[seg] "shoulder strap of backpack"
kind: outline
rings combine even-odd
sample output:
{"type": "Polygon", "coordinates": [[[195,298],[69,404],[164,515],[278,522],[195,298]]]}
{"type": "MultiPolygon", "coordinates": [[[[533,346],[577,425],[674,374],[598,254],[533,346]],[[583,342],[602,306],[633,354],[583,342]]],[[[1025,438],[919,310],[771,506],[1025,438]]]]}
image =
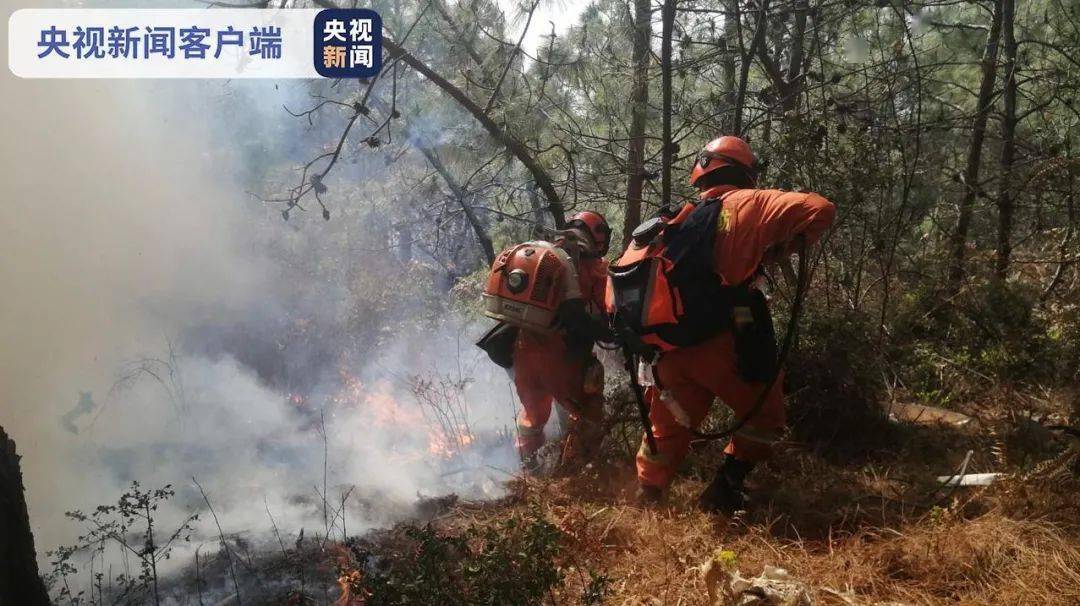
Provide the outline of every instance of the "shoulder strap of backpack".
{"type": "Polygon", "coordinates": [[[698,204],[682,222],[674,229],[664,234],[666,243],[664,256],[676,264],[701,242],[715,233],[715,227],[721,211],[723,197],[710,199],[698,204]]]}

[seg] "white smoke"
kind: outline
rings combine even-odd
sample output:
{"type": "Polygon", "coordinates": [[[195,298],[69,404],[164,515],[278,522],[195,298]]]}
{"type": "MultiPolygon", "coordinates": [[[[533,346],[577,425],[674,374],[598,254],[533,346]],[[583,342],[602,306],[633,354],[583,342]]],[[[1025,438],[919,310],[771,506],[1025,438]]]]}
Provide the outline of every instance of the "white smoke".
{"type": "MultiPolygon", "coordinates": [[[[471,428],[478,435],[510,434],[513,422],[512,396],[504,376],[478,357],[459,322],[445,320],[427,332],[383,336],[397,346],[356,361],[338,357],[316,365],[310,356],[290,360],[290,371],[310,377],[301,405],[250,361],[237,359],[235,333],[273,346],[294,312],[324,306],[326,317],[352,312],[345,279],[282,284],[297,276],[265,248],[269,242],[292,252],[316,242],[347,268],[351,234],[340,244],[320,243],[334,224],[316,219],[296,228],[247,193],[268,163],[310,158],[309,142],[326,142],[334,122],[312,128],[284,114],[281,105],[305,101],[304,86],[233,82],[19,81],[5,70],[0,86],[4,100],[0,197],[3,201],[0,272],[0,423],[19,445],[38,553],[73,541],[79,528],[64,518],[64,512],[113,502],[133,479],[150,488],[172,483],[178,495],[161,515],[165,527],[203,505],[192,476],[206,488],[226,532],[269,532],[268,506],[284,532],[323,531],[321,491],[332,501],[355,485],[348,511],[350,533],[404,516],[414,499],[454,491],[473,497],[494,495],[515,463],[509,441],[493,439],[449,468],[431,450],[433,417],[424,415],[409,392],[409,374],[477,379],[464,390],[471,428]],[[389,396],[404,422],[379,418],[371,407],[389,396]]],[[[204,515],[195,539],[214,544],[215,529],[204,515]]],[[[335,217],[359,210],[335,209],[335,217]]]]}

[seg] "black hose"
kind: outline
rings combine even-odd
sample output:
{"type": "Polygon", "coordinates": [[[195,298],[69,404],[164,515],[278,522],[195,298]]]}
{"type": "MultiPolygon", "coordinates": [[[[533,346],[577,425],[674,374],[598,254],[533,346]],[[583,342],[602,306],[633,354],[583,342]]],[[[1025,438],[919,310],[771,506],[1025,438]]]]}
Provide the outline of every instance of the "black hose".
{"type": "Polygon", "coordinates": [[[758,397],[751,409],[741,418],[735,421],[730,427],[718,432],[701,432],[694,429],[690,429],[691,434],[695,437],[695,441],[709,441],[721,439],[731,436],[740,430],[760,412],[768,395],[774,387],[791,349],[794,339],[798,319],[800,315],[807,283],[807,256],[804,237],[799,235],[799,262],[798,275],[796,281],[796,290],[786,331],[773,375],[758,397]]]}

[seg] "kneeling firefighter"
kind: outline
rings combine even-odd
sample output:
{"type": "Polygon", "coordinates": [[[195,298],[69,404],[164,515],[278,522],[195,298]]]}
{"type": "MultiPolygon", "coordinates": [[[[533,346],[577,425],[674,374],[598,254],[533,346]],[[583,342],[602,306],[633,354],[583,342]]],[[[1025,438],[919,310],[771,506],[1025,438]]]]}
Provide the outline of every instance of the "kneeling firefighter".
{"type": "Polygon", "coordinates": [[[484,294],[486,315],[501,322],[478,343],[501,366],[511,369],[517,393],[522,405],[517,431],[517,448],[527,468],[537,464],[535,455],[545,442],[544,428],[551,414],[554,399],[569,413],[568,434],[562,457],[563,462],[580,459],[590,454],[597,441],[603,409],[603,368],[593,354],[593,347],[597,340],[611,341],[611,334],[602,318],[607,277],[607,261],[602,257],[607,253],[611,231],[603,216],[590,210],[573,215],[565,230],[556,233],[551,242],[541,241],[526,242],[506,249],[495,259],[484,294]]]}
{"type": "Polygon", "coordinates": [[[635,230],[631,244],[611,268],[607,305],[617,323],[656,348],[658,355],[651,369],[652,385],[646,391],[651,427],[636,458],[641,500],[646,503],[660,501],[716,396],[734,411],[737,420],[717,474],[698,501],[705,510],[730,512],[745,507],[744,481],[756,463],[769,456],[785,425],[781,370],[774,330],[765,295],[756,287],[764,264],[815,243],[834,220],[835,206],[818,194],[755,189],[760,164],[747,143],[738,137],[724,136],[711,141],[698,156],[689,180],[699,191],[699,199],[647,221],[635,230]]]}

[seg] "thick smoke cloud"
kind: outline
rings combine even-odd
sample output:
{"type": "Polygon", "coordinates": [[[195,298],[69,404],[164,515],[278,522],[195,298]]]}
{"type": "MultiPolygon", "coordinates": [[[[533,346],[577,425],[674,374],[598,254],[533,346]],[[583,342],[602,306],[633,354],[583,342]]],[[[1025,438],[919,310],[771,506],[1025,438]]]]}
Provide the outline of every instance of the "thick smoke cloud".
{"type": "MultiPolygon", "coordinates": [[[[303,102],[306,90],[270,83],[73,81],[18,81],[6,71],[0,80],[5,107],[0,145],[5,171],[0,190],[4,205],[0,273],[0,424],[16,439],[22,455],[32,521],[40,552],[73,540],[76,530],[62,512],[112,502],[132,479],[152,487],[172,482],[179,494],[163,517],[177,519],[202,503],[189,478],[196,476],[210,494],[227,531],[266,532],[265,500],[285,532],[321,530],[321,492],[325,453],[330,498],[355,484],[350,532],[401,517],[416,498],[455,490],[471,496],[497,495],[500,471],[514,465],[507,435],[512,431],[513,405],[505,376],[480,361],[470,347],[469,330],[450,320],[423,332],[391,336],[393,346],[355,358],[332,355],[346,349],[317,337],[304,355],[280,355],[266,365],[296,315],[335,327],[351,301],[344,287],[312,278],[303,283],[266,248],[276,242],[322,238],[322,219],[296,227],[246,193],[270,165],[289,157],[300,162],[327,134],[283,114],[282,104],[303,102]],[[465,388],[471,426],[485,444],[449,470],[432,452],[433,418],[417,407],[407,387],[410,372],[475,380],[465,388]],[[308,378],[295,394],[281,377],[282,368],[308,378]]],[[[196,538],[215,544],[206,518],[196,538]]],[[[355,178],[362,164],[343,173],[355,178]]],[[[348,247],[339,261],[349,266],[348,247]]]]}
{"type": "MultiPolygon", "coordinates": [[[[189,136],[173,137],[178,132],[162,124],[144,87],[135,83],[18,81],[6,73],[3,82],[7,110],[2,141],[6,177],[0,184],[5,205],[0,282],[6,295],[0,327],[3,345],[0,354],[2,422],[21,446],[36,531],[45,546],[65,537],[57,519],[64,508],[105,496],[101,470],[84,455],[88,436],[75,438],[56,421],[74,406],[82,390],[104,397],[120,363],[146,352],[160,352],[162,339],[208,309],[242,307],[259,279],[259,264],[233,247],[243,208],[228,198],[224,175],[205,173],[199,123],[188,124],[189,136]]],[[[162,411],[148,405],[129,416],[151,418],[162,411]]]]}

